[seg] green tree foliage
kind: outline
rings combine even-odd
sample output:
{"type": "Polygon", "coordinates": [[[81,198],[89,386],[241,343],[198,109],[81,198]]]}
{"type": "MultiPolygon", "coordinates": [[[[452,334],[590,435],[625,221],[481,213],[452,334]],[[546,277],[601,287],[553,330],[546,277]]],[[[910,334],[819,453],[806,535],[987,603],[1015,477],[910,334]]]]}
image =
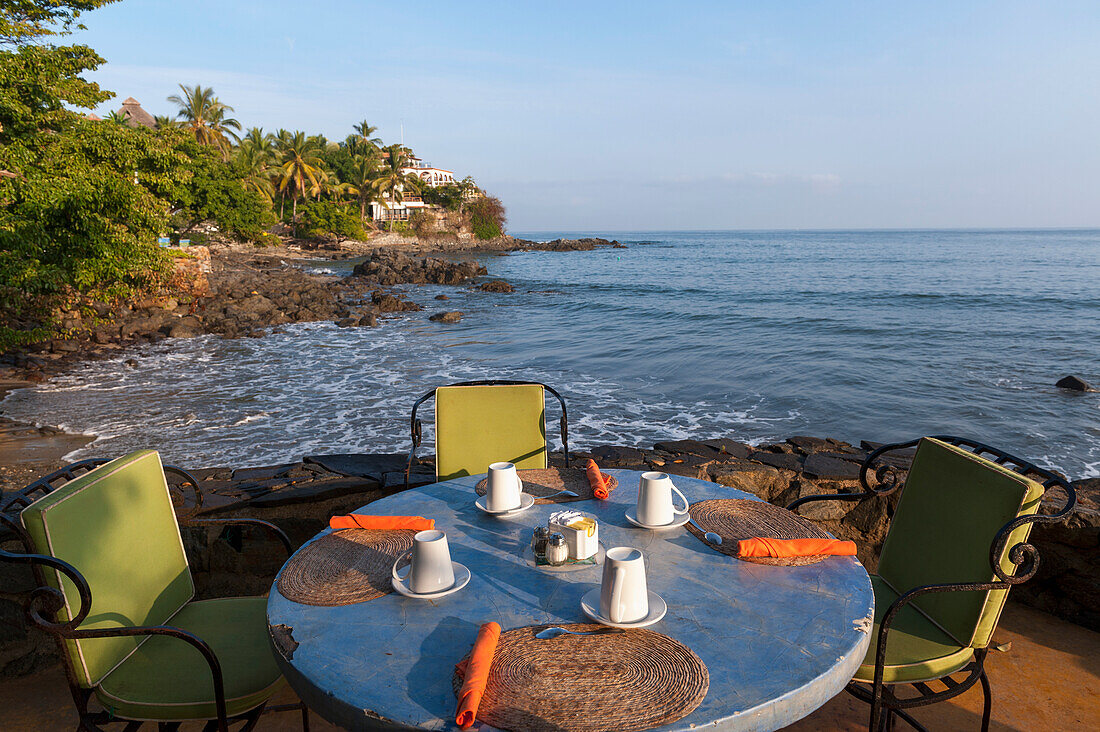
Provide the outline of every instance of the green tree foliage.
{"type": "Polygon", "coordinates": [[[482,196],[467,203],[466,210],[470,218],[472,231],[477,238],[485,240],[500,237],[503,233],[506,219],[504,206],[498,198],[487,196],[482,196]]]}
{"type": "Polygon", "coordinates": [[[426,187],[422,192],[422,197],[425,203],[438,206],[450,211],[459,211],[463,205],[465,193],[461,185],[453,183],[433,187],[426,187]]]}
{"type": "Polygon", "coordinates": [[[0,51],[0,207],[0,310],[12,320],[46,306],[55,296],[72,289],[113,294],[156,285],[166,270],[166,259],[153,242],[168,217],[167,199],[179,193],[182,182],[176,173],[184,161],[172,141],[145,130],[86,120],[68,107],[91,107],[113,96],[80,76],[104,61],[86,46],[51,46],[45,39],[69,32],[81,12],[103,5],[102,1],[27,0],[23,2],[0,2],[0,41],[13,49],[0,51]]]}
{"type": "Polygon", "coordinates": [[[76,21],[81,14],[117,0],[0,0],[0,45],[6,46],[31,44],[46,36],[68,34],[71,30],[84,28],[76,21]]]}
{"type": "MultiPolygon", "coordinates": [[[[71,289],[110,297],[159,286],[167,270],[167,259],[154,243],[156,235],[164,230],[168,214],[167,200],[180,197],[185,190],[179,171],[187,161],[170,139],[148,130],[78,119],[62,134],[53,135],[49,143],[36,146],[39,156],[33,164],[19,166],[19,174],[0,183],[0,257],[0,307],[19,313],[47,304],[52,297],[71,289]]],[[[19,157],[19,142],[0,152],[2,158],[19,157]]]]}
{"type": "Polygon", "coordinates": [[[349,239],[365,240],[367,235],[358,216],[347,205],[330,200],[320,200],[316,201],[308,201],[301,206],[300,235],[313,239],[334,237],[349,239]]]}
{"type": "Polygon", "coordinates": [[[190,173],[190,182],[183,190],[180,200],[174,202],[184,210],[184,214],[189,220],[187,230],[204,220],[211,220],[223,231],[254,242],[262,241],[267,228],[274,224],[274,216],[269,202],[262,193],[249,187],[243,166],[248,161],[238,156],[230,165],[226,165],[214,149],[189,141],[180,147],[188,156],[187,168],[190,173]]]}

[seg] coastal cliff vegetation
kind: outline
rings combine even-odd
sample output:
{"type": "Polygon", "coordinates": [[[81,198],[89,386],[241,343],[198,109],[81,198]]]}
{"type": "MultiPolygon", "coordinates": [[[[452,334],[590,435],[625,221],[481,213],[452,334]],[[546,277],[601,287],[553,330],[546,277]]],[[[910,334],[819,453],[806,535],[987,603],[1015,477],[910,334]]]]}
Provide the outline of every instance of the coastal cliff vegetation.
{"type": "Polygon", "coordinates": [[[497,199],[483,195],[471,179],[431,189],[403,170],[413,152],[403,145],[384,145],[373,126],[364,120],[341,142],[301,131],[244,129],[231,108],[208,87],[183,85],[167,99],[179,109],[175,116],[139,118],[126,106],[102,119],[87,113],[115,96],[83,76],[106,62],[90,47],[62,42],[79,26],[80,15],[117,0],[0,0],[0,352],[59,330],[50,315],[60,307],[93,301],[116,302],[171,289],[172,260],[157,238],[188,238],[198,244],[208,232],[261,245],[281,243],[281,237],[364,239],[380,225],[370,219],[371,202],[399,203],[409,195],[421,196],[439,215],[422,214],[409,221],[387,221],[390,230],[440,232],[442,221],[457,221],[485,240],[502,235],[505,211],[497,199]]]}

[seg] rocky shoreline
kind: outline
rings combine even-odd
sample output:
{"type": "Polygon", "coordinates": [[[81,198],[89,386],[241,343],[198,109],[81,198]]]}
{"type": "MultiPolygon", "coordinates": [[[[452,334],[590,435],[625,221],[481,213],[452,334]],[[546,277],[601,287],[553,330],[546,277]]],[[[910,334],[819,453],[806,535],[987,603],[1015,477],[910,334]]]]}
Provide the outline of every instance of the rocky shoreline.
{"type": "MultiPolygon", "coordinates": [[[[367,242],[335,242],[336,251],[325,251],[329,258],[339,260],[367,257],[348,277],[310,273],[295,263],[319,255],[294,244],[262,249],[228,242],[212,247],[209,272],[204,272],[186,294],[150,298],[124,304],[84,303],[60,314],[61,325],[73,335],[55,338],[0,354],[0,379],[42,381],[83,361],[108,357],[125,348],[172,338],[188,338],[210,333],[229,338],[259,337],[272,328],[291,323],[329,321],[343,327],[374,327],[389,314],[423,309],[387,288],[416,284],[465,285],[489,273],[473,261],[459,261],[430,255],[455,252],[588,251],[602,246],[623,247],[619,242],[592,238],[535,242],[505,236],[495,240],[467,242],[401,237],[386,234],[367,242]]],[[[498,280],[477,288],[489,292],[511,292],[511,286],[498,280]]]]}

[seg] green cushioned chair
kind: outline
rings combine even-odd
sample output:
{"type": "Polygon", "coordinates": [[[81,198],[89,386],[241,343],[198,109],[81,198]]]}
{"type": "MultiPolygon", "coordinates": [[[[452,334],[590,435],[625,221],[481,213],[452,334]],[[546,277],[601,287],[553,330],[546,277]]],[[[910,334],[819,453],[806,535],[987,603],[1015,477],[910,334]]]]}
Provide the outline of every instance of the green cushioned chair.
{"type": "Polygon", "coordinates": [[[1062,477],[991,447],[965,439],[942,436],[883,446],[868,455],[861,471],[862,493],[807,496],[792,503],[789,509],[817,500],[854,500],[901,491],[880,556],[877,575],[871,576],[876,603],[871,646],[847,691],[871,704],[870,729],[877,730],[899,717],[918,729],[924,729],[904,710],[952,698],[981,682],[985,702],[982,729],[988,729],[992,698],[983,663],[1010,587],[1032,577],[1038,565],[1036,549],[1026,543],[1032,523],[1055,521],[1073,509],[1076,493],[1062,477]],[[1066,506],[1054,516],[1036,514],[1046,488],[1059,486],[1069,495],[1066,506]],[[896,462],[885,462],[884,454],[917,446],[904,485],[898,481],[896,462]],[[945,687],[937,691],[929,683],[935,681],[945,687]]]}
{"type": "MultiPolygon", "coordinates": [[[[163,467],[156,451],[139,451],[109,462],[87,461],[35,482],[2,507],[0,526],[22,539],[27,553],[0,552],[0,559],[33,565],[40,585],[26,606],[32,623],[57,637],[84,730],[125,720],[131,730],[144,720],[168,723],[211,719],[211,725],[227,731],[229,722],[243,720],[247,730],[255,724],[270,697],[285,684],[275,662],[267,632],[265,599],[249,597],[195,601],[193,582],[163,467]],[[93,694],[104,709],[88,709],[93,694]],[[53,487],[58,478],[68,479],[59,487],[53,487]]],[[[291,546],[283,533],[271,524],[253,519],[193,519],[188,523],[245,523],[273,531],[290,554],[291,546]]]]}
{"type": "Polygon", "coordinates": [[[416,412],[423,402],[435,397],[436,456],[435,461],[436,480],[441,481],[485,472],[492,462],[513,462],[519,469],[546,468],[548,456],[545,423],[545,392],[550,392],[561,404],[560,431],[567,468],[569,463],[568,438],[568,421],[565,401],[555,390],[541,383],[510,381],[473,381],[438,387],[414,402],[411,419],[412,446],[406,470],[406,487],[422,438],[422,426],[416,412]]]}

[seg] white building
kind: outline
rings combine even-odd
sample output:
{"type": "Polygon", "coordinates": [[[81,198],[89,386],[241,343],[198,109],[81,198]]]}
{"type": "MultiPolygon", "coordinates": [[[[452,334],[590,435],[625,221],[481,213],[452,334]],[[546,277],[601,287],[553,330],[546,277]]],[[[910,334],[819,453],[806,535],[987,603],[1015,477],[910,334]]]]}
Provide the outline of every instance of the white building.
{"type": "MultiPolygon", "coordinates": [[[[386,195],[383,201],[375,201],[370,204],[372,218],[376,221],[407,221],[413,212],[420,209],[430,208],[429,204],[424,203],[420,194],[410,192],[402,194],[402,202],[392,202],[386,195]]],[[[409,165],[402,168],[402,173],[408,175],[416,175],[426,186],[434,187],[455,183],[453,171],[433,167],[430,163],[425,162],[414,156],[409,155],[409,165]]]]}

